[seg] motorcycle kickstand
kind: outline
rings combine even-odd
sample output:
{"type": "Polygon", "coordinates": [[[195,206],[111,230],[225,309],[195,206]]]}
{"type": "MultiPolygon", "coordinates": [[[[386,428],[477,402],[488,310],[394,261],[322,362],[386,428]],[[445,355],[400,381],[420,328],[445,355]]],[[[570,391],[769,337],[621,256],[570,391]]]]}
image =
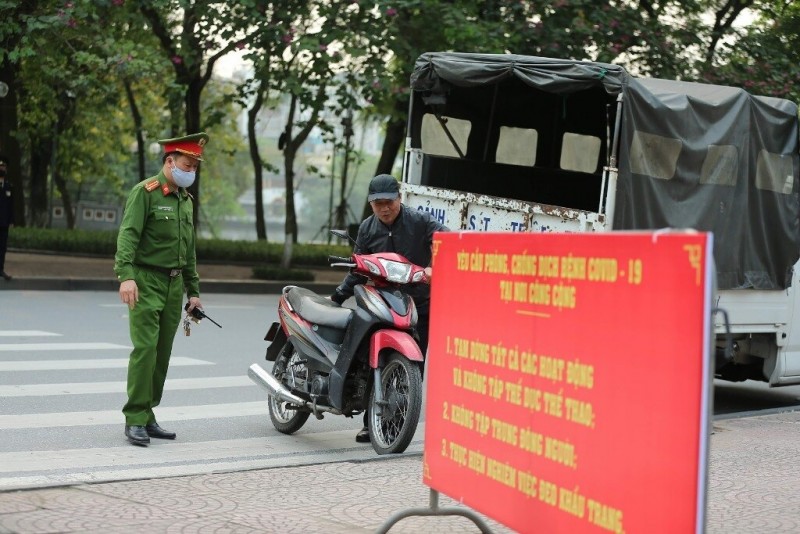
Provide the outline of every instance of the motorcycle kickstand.
{"type": "Polygon", "coordinates": [[[312,412],[314,415],[318,420],[322,420],[324,418],[324,414],[321,412],[317,410],[317,397],[312,395],[312,412]]]}

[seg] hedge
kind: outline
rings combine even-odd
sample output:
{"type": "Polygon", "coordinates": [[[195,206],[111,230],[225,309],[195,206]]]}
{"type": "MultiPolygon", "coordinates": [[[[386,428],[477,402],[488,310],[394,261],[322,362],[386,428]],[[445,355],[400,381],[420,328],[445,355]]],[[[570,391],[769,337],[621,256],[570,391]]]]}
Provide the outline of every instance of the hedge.
{"type": "MultiPolygon", "coordinates": [[[[96,231],[15,227],[9,234],[9,247],[22,250],[48,251],[66,253],[113,257],[116,250],[117,231],[96,231]]],[[[198,260],[236,264],[263,265],[278,265],[283,255],[283,243],[270,243],[255,241],[210,239],[198,239],[196,246],[198,260]]],[[[292,265],[312,267],[328,266],[327,255],[348,256],[351,252],[351,247],[343,245],[309,244],[294,244],[293,249],[292,265]]]]}

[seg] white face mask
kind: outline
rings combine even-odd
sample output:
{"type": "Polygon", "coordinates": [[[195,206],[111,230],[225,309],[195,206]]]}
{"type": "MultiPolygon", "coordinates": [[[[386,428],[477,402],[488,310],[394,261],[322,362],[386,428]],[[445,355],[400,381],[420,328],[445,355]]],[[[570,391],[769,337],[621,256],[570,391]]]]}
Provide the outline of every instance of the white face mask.
{"type": "Polygon", "coordinates": [[[172,177],[175,183],[179,187],[188,188],[194,183],[196,175],[195,171],[185,171],[179,168],[173,163],[171,169],[172,177]]]}

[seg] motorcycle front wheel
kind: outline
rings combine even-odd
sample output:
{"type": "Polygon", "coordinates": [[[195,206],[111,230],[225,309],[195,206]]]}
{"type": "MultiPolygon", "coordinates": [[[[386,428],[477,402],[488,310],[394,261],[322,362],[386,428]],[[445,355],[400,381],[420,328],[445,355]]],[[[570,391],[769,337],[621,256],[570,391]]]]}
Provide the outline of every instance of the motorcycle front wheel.
{"type": "MultiPolygon", "coordinates": [[[[269,415],[275,429],[284,434],[291,434],[299,430],[309,418],[310,412],[300,410],[294,405],[269,395],[268,399],[269,415]]],[[[287,344],[276,359],[273,366],[272,373],[275,378],[283,384],[287,384],[289,378],[294,377],[305,379],[307,372],[307,368],[300,360],[299,356],[292,346],[287,344]]]]}
{"type": "Polygon", "coordinates": [[[370,401],[368,418],[370,438],[374,450],[379,454],[401,453],[408,447],[415,433],[421,411],[423,391],[421,373],[418,365],[394,350],[386,360],[386,364],[381,371],[381,383],[373,385],[370,401]],[[383,405],[377,405],[375,394],[377,387],[381,387],[383,405]]]}

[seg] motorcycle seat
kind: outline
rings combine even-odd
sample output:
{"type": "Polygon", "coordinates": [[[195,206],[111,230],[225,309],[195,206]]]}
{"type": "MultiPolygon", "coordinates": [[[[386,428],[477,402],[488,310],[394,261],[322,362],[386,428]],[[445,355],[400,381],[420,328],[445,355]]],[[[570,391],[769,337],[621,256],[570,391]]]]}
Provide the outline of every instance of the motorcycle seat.
{"type": "Polygon", "coordinates": [[[307,289],[295,286],[287,291],[286,296],[289,303],[296,312],[302,317],[308,321],[315,324],[328,326],[339,329],[345,329],[349,323],[353,313],[352,309],[341,307],[332,301],[321,296],[307,289]]]}

